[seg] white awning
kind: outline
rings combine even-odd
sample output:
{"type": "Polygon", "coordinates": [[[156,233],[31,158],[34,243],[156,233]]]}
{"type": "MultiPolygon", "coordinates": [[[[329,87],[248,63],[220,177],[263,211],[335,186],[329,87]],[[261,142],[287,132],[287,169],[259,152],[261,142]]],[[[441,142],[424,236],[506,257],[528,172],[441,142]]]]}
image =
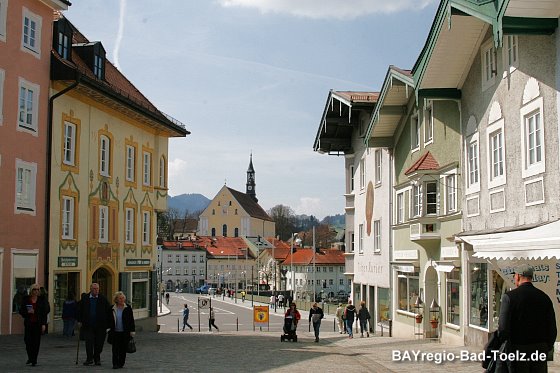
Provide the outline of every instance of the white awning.
{"type": "Polygon", "coordinates": [[[459,237],[465,242],[472,245],[474,252],[473,257],[492,259],[533,259],[560,258],[560,220],[555,222],[530,229],[507,232],[468,236],[459,237]]]}

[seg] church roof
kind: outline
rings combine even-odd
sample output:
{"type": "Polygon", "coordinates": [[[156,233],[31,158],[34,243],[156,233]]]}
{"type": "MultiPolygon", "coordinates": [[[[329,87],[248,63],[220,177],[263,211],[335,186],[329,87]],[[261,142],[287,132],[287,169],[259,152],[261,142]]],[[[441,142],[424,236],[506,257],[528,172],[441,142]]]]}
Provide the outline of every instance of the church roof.
{"type": "Polygon", "coordinates": [[[263,208],[248,195],[228,187],[226,187],[237,201],[238,201],[242,208],[252,217],[268,221],[273,221],[263,208]]]}

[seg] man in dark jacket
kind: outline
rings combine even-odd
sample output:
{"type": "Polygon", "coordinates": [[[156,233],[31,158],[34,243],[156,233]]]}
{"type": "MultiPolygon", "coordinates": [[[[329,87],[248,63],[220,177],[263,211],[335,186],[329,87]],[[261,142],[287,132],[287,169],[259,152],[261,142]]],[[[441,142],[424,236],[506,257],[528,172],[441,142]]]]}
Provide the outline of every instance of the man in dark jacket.
{"type": "Polygon", "coordinates": [[[107,329],[110,327],[111,307],[108,301],[103,295],[99,294],[99,283],[92,283],[90,287],[90,293],[84,294],[82,297],[78,307],[78,321],[81,325],[81,332],[83,333],[86,343],[86,350],[87,358],[83,365],[101,365],[100,356],[102,351],[107,329]]]}
{"type": "Polygon", "coordinates": [[[321,321],[324,317],[324,315],[323,311],[320,307],[319,308],[317,303],[314,303],[309,313],[309,322],[312,322],[314,331],[315,338],[315,342],[319,342],[319,333],[321,322],[321,321]]]}
{"type": "Polygon", "coordinates": [[[500,340],[509,342],[509,353],[516,353],[516,359],[507,362],[514,372],[547,373],[546,354],[553,349],[557,333],[555,314],[551,299],[542,291],[532,285],[533,268],[525,263],[515,268],[514,281],[517,288],[508,292],[502,297],[498,331],[500,340]],[[540,357],[535,361],[530,358],[536,356],[540,357]]]}

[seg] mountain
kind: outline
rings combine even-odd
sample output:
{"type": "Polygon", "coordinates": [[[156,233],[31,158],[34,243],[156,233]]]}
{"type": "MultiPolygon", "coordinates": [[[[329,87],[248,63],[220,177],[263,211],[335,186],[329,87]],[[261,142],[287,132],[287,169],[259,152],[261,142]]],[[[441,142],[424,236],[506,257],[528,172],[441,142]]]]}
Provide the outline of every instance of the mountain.
{"type": "Polygon", "coordinates": [[[336,214],[338,215],[331,216],[327,216],[320,222],[323,224],[327,224],[333,226],[337,228],[344,228],[345,226],[345,215],[343,214],[336,214]]]}
{"type": "Polygon", "coordinates": [[[211,200],[203,195],[194,193],[195,194],[183,194],[176,196],[172,197],[168,197],[168,208],[172,208],[178,210],[180,216],[183,216],[186,212],[190,213],[199,212],[205,209],[209,204],[211,200]]]}

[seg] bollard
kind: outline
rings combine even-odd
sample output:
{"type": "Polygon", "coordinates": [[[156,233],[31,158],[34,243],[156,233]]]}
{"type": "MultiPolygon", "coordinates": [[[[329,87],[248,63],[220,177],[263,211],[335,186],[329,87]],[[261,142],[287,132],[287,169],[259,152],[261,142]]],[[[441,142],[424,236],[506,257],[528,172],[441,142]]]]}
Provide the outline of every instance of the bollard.
{"type": "Polygon", "coordinates": [[[239,327],[238,318],[236,318],[236,330],[239,331],[239,327]]]}
{"type": "Polygon", "coordinates": [[[336,332],[336,320],[337,322],[336,318],[334,319],[333,320],[333,332],[336,332]]]}
{"type": "Polygon", "coordinates": [[[392,337],[392,319],[387,320],[389,321],[389,337],[392,337]]]}
{"type": "Polygon", "coordinates": [[[177,332],[181,331],[180,330],[180,321],[178,320],[180,320],[178,317],[177,322],[177,332]]]}

